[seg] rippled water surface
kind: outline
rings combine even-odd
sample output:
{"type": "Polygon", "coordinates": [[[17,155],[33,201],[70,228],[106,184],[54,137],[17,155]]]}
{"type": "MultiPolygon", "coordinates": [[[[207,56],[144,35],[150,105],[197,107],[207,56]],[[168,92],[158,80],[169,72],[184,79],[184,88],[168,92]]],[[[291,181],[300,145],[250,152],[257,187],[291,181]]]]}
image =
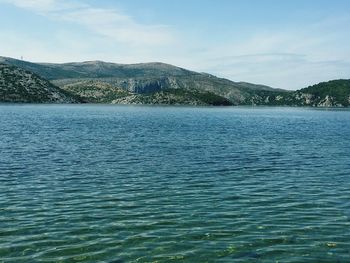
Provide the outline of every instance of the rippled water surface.
{"type": "Polygon", "coordinates": [[[1,105],[0,113],[0,262],[259,262],[350,262],[350,111],[279,108],[211,108],[100,106],[78,105],[73,106],[31,105],[1,105]]]}

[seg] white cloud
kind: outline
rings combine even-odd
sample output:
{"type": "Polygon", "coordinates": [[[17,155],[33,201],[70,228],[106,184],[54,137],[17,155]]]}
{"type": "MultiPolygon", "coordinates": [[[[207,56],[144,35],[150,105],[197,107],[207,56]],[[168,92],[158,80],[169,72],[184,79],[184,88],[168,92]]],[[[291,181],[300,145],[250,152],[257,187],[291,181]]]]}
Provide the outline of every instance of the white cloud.
{"type": "Polygon", "coordinates": [[[0,2],[2,2],[12,4],[18,7],[23,8],[42,14],[47,14],[51,12],[57,11],[76,6],[76,4],[65,2],[58,0],[0,0],[0,2]]]}
{"type": "Polygon", "coordinates": [[[159,46],[171,43],[174,39],[168,27],[163,25],[146,25],[139,23],[133,18],[116,9],[109,9],[93,7],[78,1],[73,3],[63,0],[0,0],[0,2],[10,3],[18,7],[26,9],[47,17],[61,21],[66,21],[83,26],[95,33],[114,41],[127,44],[134,46],[148,45],[159,46]]]}
{"type": "Polygon", "coordinates": [[[269,85],[279,88],[292,89],[298,89],[319,82],[339,78],[350,78],[350,38],[344,33],[344,24],[349,23],[349,19],[344,19],[334,18],[313,24],[305,25],[305,27],[296,29],[290,28],[276,29],[272,31],[259,32],[244,39],[221,44],[214,47],[210,46],[194,55],[197,59],[197,65],[192,66],[195,70],[211,72],[216,75],[238,81],[247,81],[269,85]]]}
{"type": "Polygon", "coordinates": [[[19,59],[23,56],[24,61],[25,60],[40,62],[54,62],[58,63],[72,61],[76,61],[91,60],[95,58],[94,54],[91,50],[89,44],[80,41],[71,34],[66,32],[60,32],[51,40],[60,45],[60,49],[58,51],[56,46],[52,45],[43,41],[42,40],[28,34],[15,34],[10,30],[4,30],[0,32],[0,39],[6,39],[6,43],[0,43],[0,55],[19,59]],[[65,41],[68,37],[70,38],[70,42],[65,41]],[[81,52],[77,52],[78,49],[81,52]]]}
{"type": "Polygon", "coordinates": [[[134,46],[145,45],[162,45],[170,43],[172,40],[172,36],[167,30],[167,26],[151,25],[143,25],[138,23],[131,17],[119,12],[120,11],[88,7],[89,8],[83,8],[70,12],[66,12],[59,15],[60,19],[66,20],[72,22],[83,25],[94,32],[118,42],[130,44],[134,46]]]}
{"type": "Polygon", "coordinates": [[[319,82],[339,78],[350,78],[350,38],[347,33],[347,29],[350,25],[350,16],[340,17],[328,17],[314,23],[309,23],[297,28],[292,25],[275,25],[273,30],[263,30],[259,27],[253,32],[208,32],[204,27],[202,32],[194,33],[184,28],[178,28],[170,26],[142,23],[132,16],[118,9],[110,9],[92,6],[81,1],[55,0],[0,0],[0,4],[6,2],[48,18],[51,22],[59,24],[58,29],[49,36],[43,35],[41,41],[32,36],[30,32],[17,32],[17,28],[8,27],[7,32],[1,32],[0,37],[7,40],[0,43],[0,50],[3,55],[18,57],[23,54],[25,58],[35,61],[61,62],[97,59],[120,63],[130,63],[160,61],[202,72],[207,72],[236,81],[243,81],[266,84],[279,88],[296,89],[319,82]],[[216,35],[235,35],[235,38],[225,37],[226,42],[215,41],[216,35]]]}

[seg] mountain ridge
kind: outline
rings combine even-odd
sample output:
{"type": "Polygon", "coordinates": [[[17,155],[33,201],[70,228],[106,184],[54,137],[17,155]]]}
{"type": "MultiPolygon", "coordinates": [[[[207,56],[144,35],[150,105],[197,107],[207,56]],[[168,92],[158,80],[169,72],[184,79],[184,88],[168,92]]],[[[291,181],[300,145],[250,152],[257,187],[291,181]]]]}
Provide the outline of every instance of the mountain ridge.
{"type": "MultiPolygon", "coordinates": [[[[0,57],[0,62],[17,66],[33,72],[50,81],[57,86],[65,90],[75,89],[74,84],[81,86],[84,82],[95,81],[99,83],[96,85],[97,93],[101,84],[113,86],[116,90],[123,89],[128,92],[138,94],[145,94],[161,92],[163,90],[168,90],[177,89],[186,90],[200,94],[205,93],[214,94],[230,101],[232,105],[251,104],[250,99],[257,90],[267,90],[272,91],[273,89],[264,85],[252,84],[245,82],[234,82],[230,80],[192,71],[161,62],[130,64],[120,64],[98,61],[74,62],[58,64],[52,63],[35,63],[17,60],[12,58],[0,57]]],[[[106,102],[105,97],[101,100],[106,102]]],[[[180,93],[172,92],[176,94],[180,93]]]]}
{"type": "Polygon", "coordinates": [[[205,105],[255,105],[278,106],[301,106],[324,107],[346,107],[350,105],[350,80],[335,80],[321,83],[294,91],[289,91],[281,89],[275,89],[265,85],[254,84],[242,81],[236,82],[206,73],[200,73],[160,62],[126,64],[122,64],[100,61],[92,61],[61,63],[34,63],[0,56],[0,62],[27,70],[41,77],[68,94],[73,94],[82,101],[89,103],[153,104],[205,105]]]}

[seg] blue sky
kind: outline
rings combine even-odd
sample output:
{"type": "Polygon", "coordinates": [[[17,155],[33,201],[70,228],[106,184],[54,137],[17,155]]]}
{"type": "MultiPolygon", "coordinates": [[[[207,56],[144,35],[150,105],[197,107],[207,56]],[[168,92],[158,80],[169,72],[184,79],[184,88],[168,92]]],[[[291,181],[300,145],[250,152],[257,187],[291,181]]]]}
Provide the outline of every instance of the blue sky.
{"type": "Polygon", "coordinates": [[[340,78],[350,78],[350,1],[346,0],[216,0],[178,0],[174,1],[154,0],[85,0],[0,0],[0,55],[18,58],[23,56],[25,60],[40,62],[61,62],[95,60],[101,60],[119,63],[132,63],[158,61],[172,64],[200,72],[206,72],[236,81],[244,81],[269,85],[278,88],[297,89],[323,81],[340,78]]]}

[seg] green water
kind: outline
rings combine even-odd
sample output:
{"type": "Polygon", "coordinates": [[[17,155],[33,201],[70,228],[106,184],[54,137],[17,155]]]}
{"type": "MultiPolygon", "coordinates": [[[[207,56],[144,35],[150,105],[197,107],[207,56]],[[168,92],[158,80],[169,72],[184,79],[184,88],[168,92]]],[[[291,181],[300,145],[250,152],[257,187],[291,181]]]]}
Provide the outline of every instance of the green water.
{"type": "Polygon", "coordinates": [[[245,262],[350,262],[350,111],[279,108],[214,108],[97,106],[1,105],[0,113],[0,262],[245,262]]]}

